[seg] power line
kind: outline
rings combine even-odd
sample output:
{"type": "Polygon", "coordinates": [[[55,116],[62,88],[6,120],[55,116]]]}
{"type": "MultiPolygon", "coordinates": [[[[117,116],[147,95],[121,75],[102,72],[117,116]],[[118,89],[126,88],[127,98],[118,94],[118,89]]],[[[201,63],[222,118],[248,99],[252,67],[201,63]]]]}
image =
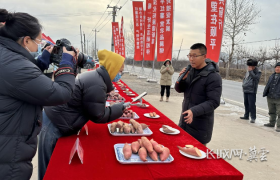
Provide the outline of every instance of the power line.
{"type": "MultiPolygon", "coordinates": [[[[256,43],[263,42],[267,42],[271,41],[280,40],[280,38],[274,38],[276,39],[263,40],[255,41],[240,43],[234,45],[248,44],[256,43]]],[[[230,46],[233,44],[229,44],[227,45],[221,45],[224,46],[230,46]]]]}
{"type": "Polygon", "coordinates": [[[108,19],[110,20],[108,21],[107,22],[101,29],[98,30],[100,31],[104,28],[106,24],[108,24],[108,22],[109,22],[114,18],[110,18],[112,19],[108,19]]]}
{"type": "Polygon", "coordinates": [[[56,17],[64,17],[79,16],[88,16],[99,15],[103,12],[90,12],[89,14],[75,13],[58,14],[44,14],[34,15],[35,17],[37,16],[41,16],[56,17]]]}

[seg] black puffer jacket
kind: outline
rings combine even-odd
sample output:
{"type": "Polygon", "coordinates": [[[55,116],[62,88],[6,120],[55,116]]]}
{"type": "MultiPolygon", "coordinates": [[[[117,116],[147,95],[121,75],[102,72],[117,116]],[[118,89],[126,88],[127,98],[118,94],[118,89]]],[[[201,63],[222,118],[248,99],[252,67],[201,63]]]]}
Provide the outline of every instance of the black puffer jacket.
{"type": "Polygon", "coordinates": [[[279,77],[280,75],[278,75],[278,77],[275,83],[276,83],[275,86],[275,88],[274,86],[272,90],[270,87],[270,84],[271,86],[273,79],[274,81],[275,74],[276,73],[272,74],[269,78],[268,82],[265,87],[263,94],[263,97],[268,96],[270,89],[273,93],[272,92],[273,96],[271,98],[275,99],[279,99],[280,97],[280,77],[279,77]]]}
{"type": "Polygon", "coordinates": [[[250,76],[246,77],[246,73],[244,79],[243,78],[243,83],[242,85],[244,94],[245,93],[257,93],[257,90],[259,82],[261,75],[261,71],[258,70],[258,68],[255,68],[254,70],[246,72],[247,73],[249,73],[249,75],[250,76]]]}
{"type": "Polygon", "coordinates": [[[31,162],[36,152],[37,146],[37,135],[40,131],[40,127],[42,110],[42,106],[47,105],[55,105],[62,104],[70,100],[74,88],[75,76],[67,74],[56,77],[55,82],[53,82],[43,74],[39,68],[33,63],[37,63],[30,54],[21,46],[17,43],[7,38],[0,37],[0,180],[25,180],[30,179],[33,168],[31,162]]]}
{"type": "Polygon", "coordinates": [[[102,66],[95,71],[91,71],[81,74],[77,80],[76,78],[76,84],[74,93],[71,99],[68,103],[62,105],[50,107],[45,107],[44,109],[47,115],[55,126],[58,128],[63,135],[70,135],[75,134],[90,120],[96,123],[106,123],[114,120],[122,116],[123,112],[123,103],[116,104],[110,107],[105,107],[106,101],[106,94],[113,90],[113,86],[108,73],[105,68],[102,66]]]}
{"type": "Polygon", "coordinates": [[[184,100],[182,104],[182,113],[185,111],[190,109],[193,113],[193,122],[190,124],[185,123],[182,114],[180,119],[179,126],[203,144],[210,142],[212,135],[213,128],[214,122],[214,111],[220,104],[220,99],[222,91],[222,82],[219,72],[218,68],[214,62],[206,61],[207,65],[197,76],[197,77],[193,79],[194,74],[194,70],[192,67],[187,78],[183,80],[178,84],[176,83],[175,87],[176,91],[180,93],[184,92],[184,100]]]}

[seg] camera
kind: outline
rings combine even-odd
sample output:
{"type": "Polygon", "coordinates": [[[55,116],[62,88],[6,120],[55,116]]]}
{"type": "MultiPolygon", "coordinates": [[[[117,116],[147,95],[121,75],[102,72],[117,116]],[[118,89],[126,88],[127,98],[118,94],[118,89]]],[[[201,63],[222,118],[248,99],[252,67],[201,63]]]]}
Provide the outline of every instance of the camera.
{"type": "Polygon", "coordinates": [[[248,59],[250,60],[247,60],[247,66],[257,66],[258,65],[258,61],[252,59],[248,59]]]}
{"type": "MultiPolygon", "coordinates": [[[[50,58],[51,62],[58,66],[59,65],[61,60],[62,60],[63,48],[64,47],[69,51],[74,51],[76,54],[76,51],[74,47],[72,46],[70,41],[64,38],[63,38],[56,41],[56,45],[53,48],[53,52],[52,50],[51,56],[50,58]]],[[[87,55],[80,52],[78,56],[78,61],[77,65],[82,68],[87,61],[88,57],[87,55]]]]}

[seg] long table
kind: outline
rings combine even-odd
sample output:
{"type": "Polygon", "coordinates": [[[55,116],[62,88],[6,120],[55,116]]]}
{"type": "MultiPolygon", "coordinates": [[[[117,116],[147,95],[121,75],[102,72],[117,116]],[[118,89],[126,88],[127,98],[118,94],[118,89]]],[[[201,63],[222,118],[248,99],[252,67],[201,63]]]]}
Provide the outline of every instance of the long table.
{"type": "MultiPolygon", "coordinates": [[[[105,179],[126,180],[135,179],[139,180],[160,179],[188,179],[215,180],[219,179],[234,180],[239,180],[243,179],[243,174],[236,169],[231,165],[222,159],[211,159],[207,158],[199,160],[188,158],[180,154],[177,146],[183,146],[187,144],[191,144],[205,152],[207,151],[207,148],[187,133],[181,129],[172,121],[154,107],[148,102],[143,99],[143,103],[150,105],[146,110],[135,106],[130,108],[141,117],[136,121],[148,124],[153,133],[148,139],[152,138],[170,149],[171,154],[175,160],[169,164],[141,164],[125,165],[118,162],[113,148],[115,144],[122,143],[132,143],[141,137],[121,137],[111,136],[108,130],[107,124],[96,124],[90,121],[87,123],[89,131],[89,136],[82,131],[79,135],[74,135],[60,138],[57,143],[45,175],[44,180],[74,180],[105,179]],[[84,150],[84,161],[82,165],[76,155],[69,166],[69,158],[71,149],[75,142],[78,136],[84,150]],[[159,130],[163,124],[172,126],[180,130],[180,134],[176,135],[169,135],[161,133],[159,130]],[[144,116],[144,113],[155,112],[161,117],[158,119],[151,119],[144,116]]],[[[117,85],[115,85],[126,101],[130,101],[131,97],[127,96],[117,85]]],[[[123,82],[134,94],[138,95],[123,82]]],[[[172,111],[172,107],[169,109],[172,111]]]]}

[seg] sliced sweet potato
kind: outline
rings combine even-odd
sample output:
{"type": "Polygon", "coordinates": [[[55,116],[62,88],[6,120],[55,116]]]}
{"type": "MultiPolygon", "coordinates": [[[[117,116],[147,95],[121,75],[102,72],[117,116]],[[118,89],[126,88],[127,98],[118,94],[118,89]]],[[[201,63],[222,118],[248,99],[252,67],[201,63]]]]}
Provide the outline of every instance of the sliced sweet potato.
{"type": "Polygon", "coordinates": [[[130,145],[126,143],[123,148],[123,151],[124,157],[126,160],[130,159],[130,158],[132,154],[132,152],[131,145],[130,145]]]}
{"type": "Polygon", "coordinates": [[[195,146],[191,145],[185,145],[186,148],[193,148],[195,146]]]}
{"type": "Polygon", "coordinates": [[[141,147],[138,152],[138,154],[141,160],[145,162],[146,160],[147,162],[147,150],[143,147],[141,147]]]}
{"type": "Polygon", "coordinates": [[[162,128],[165,133],[174,133],[175,132],[171,127],[166,125],[162,125],[162,128]]]}
{"type": "Polygon", "coordinates": [[[110,132],[113,133],[117,130],[116,129],[117,122],[113,122],[110,127],[110,132]]]}
{"type": "Polygon", "coordinates": [[[149,112],[150,117],[154,117],[152,111],[150,114],[149,112]]]}
{"type": "Polygon", "coordinates": [[[190,155],[196,156],[197,157],[201,157],[202,155],[198,148],[194,147],[195,148],[185,148],[178,146],[177,146],[179,149],[185,153],[189,154],[190,155]]]}
{"type": "Polygon", "coordinates": [[[153,117],[156,117],[157,114],[154,112],[153,113],[153,117]]]}
{"type": "Polygon", "coordinates": [[[137,153],[139,151],[140,147],[140,143],[137,141],[133,142],[132,141],[131,148],[133,153],[137,153]]]}
{"type": "Polygon", "coordinates": [[[145,137],[141,137],[142,142],[144,147],[146,148],[149,153],[152,153],[154,150],[151,142],[145,137]]]}
{"type": "Polygon", "coordinates": [[[163,151],[164,152],[160,153],[160,159],[161,161],[165,161],[169,156],[170,155],[170,151],[169,148],[165,147],[163,147],[163,151]]]}

